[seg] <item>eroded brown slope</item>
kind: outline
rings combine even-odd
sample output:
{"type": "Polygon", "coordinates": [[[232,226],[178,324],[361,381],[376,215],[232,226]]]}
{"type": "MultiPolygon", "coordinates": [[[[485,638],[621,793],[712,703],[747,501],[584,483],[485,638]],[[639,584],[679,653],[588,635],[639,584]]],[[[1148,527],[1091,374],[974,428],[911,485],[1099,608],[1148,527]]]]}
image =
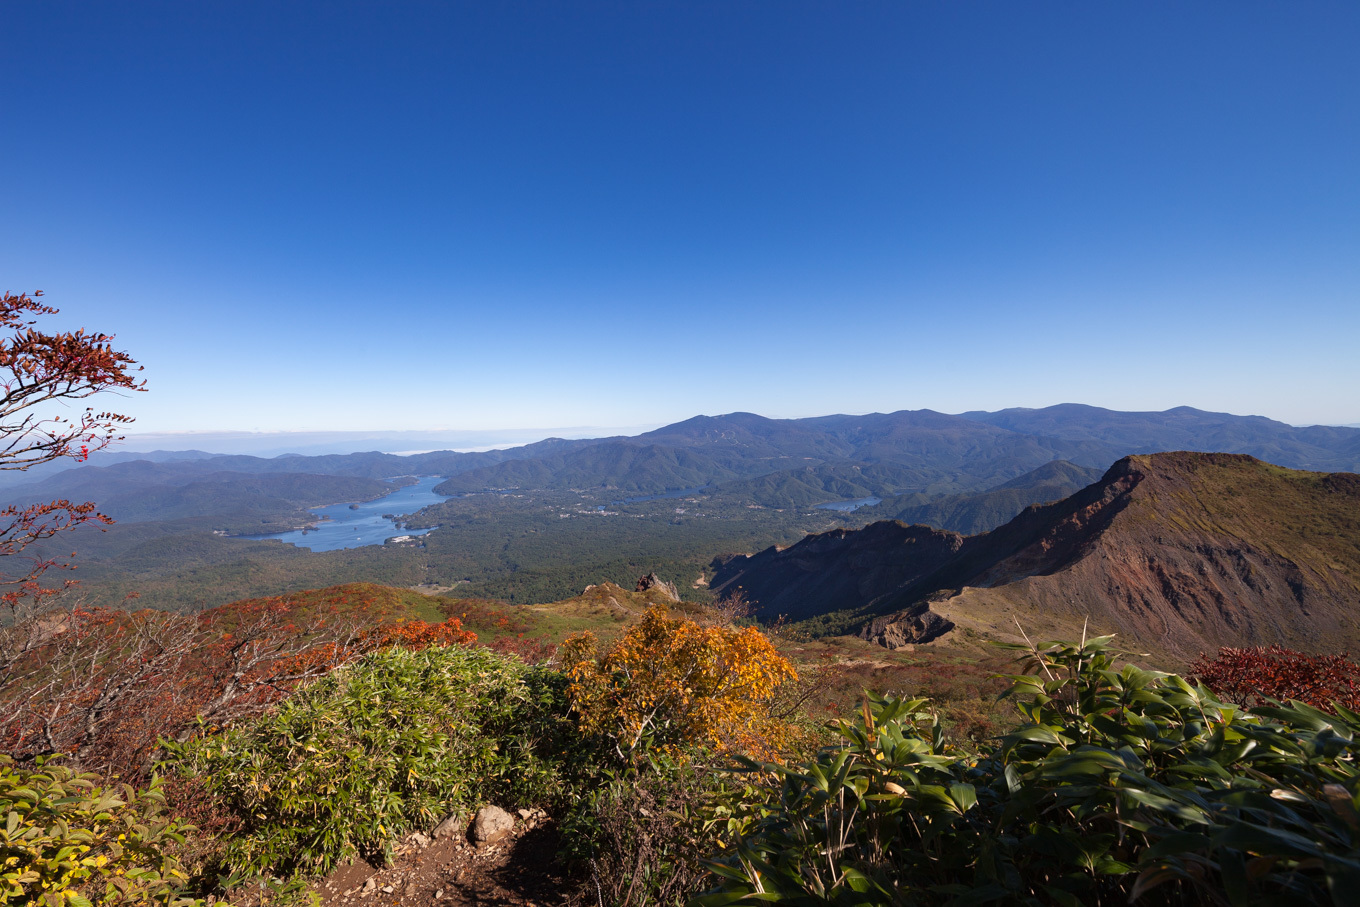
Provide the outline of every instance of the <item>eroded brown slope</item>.
{"type": "Polygon", "coordinates": [[[944,618],[990,635],[1015,634],[1015,622],[1043,635],[1070,634],[1088,617],[1094,632],[1118,632],[1123,643],[1177,662],[1222,645],[1282,644],[1312,651],[1360,651],[1360,476],[1290,471],[1240,455],[1173,453],[1128,458],[1115,465],[1101,482],[1064,502],[1027,513],[988,537],[976,537],[980,551],[995,552],[1002,534],[1022,543],[951,586],[961,591],[931,606],[944,618]]]}
{"type": "MultiPolygon", "coordinates": [[[[843,587],[854,579],[855,533],[846,533],[835,559],[818,562],[810,539],[778,554],[799,567],[800,577],[774,577],[777,558],[751,562],[738,582],[757,600],[760,590],[777,590],[780,603],[805,598],[825,611],[854,610],[867,619],[861,634],[889,645],[930,640],[947,627],[995,638],[1018,638],[1017,622],[1032,636],[1074,636],[1088,619],[1092,633],[1118,633],[1124,646],[1140,648],[1171,664],[1219,646],[1279,643],[1306,650],[1360,652],[1360,476],[1291,471],[1240,455],[1180,452],[1129,457],[1117,462],[1100,481],[1062,502],[1029,509],[996,531],[959,540],[953,556],[930,558],[875,571],[888,583],[858,583],[856,596],[830,600],[826,571],[843,587]]],[[[919,526],[869,529],[881,536],[919,532],[919,526]]]]}

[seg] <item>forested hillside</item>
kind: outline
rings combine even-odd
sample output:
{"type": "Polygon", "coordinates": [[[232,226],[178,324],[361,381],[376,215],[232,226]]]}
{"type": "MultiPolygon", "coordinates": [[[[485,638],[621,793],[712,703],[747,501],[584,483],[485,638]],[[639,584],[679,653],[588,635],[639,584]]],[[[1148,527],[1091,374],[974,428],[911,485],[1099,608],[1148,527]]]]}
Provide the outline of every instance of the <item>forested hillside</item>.
{"type": "Polygon", "coordinates": [[[399,456],[379,453],[267,459],[239,456],[128,462],[78,468],[4,492],[14,502],[61,498],[96,501],[117,522],[105,531],[74,536],[88,597],[105,603],[137,591],[148,604],[210,605],[245,596],[358,580],[451,587],[523,601],[556,600],[603,576],[660,568],[704,596],[703,579],[712,556],[795,542],[805,534],[892,518],[970,535],[996,528],[1030,505],[1062,499],[1094,480],[1122,454],[1167,447],[1271,450],[1283,466],[1322,461],[1360,469],[1360,429],[1296,429],[1270,420],[1180,409],[1152,415],[1064,405],[1043,410],[953,416],[927,411],[778,420],[743,413],[690,419],[634,438],[543,442],[500,451],[399,456]],[[288,545],[234,538],[295,528],[311,519],[308,507],[371,499],[412,474],[445,476],[437,490],[455,497],[404,520],[415,527],[439,527],[417,545],[315,553],[288,545]],[[882,498],[852,512],[817,509],[822,503],[882,498]]]}
{"type": "Polygon", "coordinates": [[[893,496],[878,503],[858,509],[855,514],[860,520],[891,519],[910,524],[917,523],[970,535],[988,531],[1005,523],[1031,504],[1060,500],[1097,481],[1104,470],[1080,466],[1061,460],[1055,460],[1019,477],[988,490],[976,493],[939,496],[920,494],[893,496]]]}

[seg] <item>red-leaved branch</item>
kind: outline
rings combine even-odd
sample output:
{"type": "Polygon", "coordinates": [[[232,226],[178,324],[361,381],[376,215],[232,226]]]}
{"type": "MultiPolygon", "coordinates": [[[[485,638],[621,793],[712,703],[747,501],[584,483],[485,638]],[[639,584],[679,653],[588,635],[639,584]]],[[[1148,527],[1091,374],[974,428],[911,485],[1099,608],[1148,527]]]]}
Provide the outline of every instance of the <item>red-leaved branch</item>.
{"type": "MultiPolygon", "coordinates": [[[[0,330],[14,330],[13,335],[0,339],[0,470],[21,470],[67,457],[80,462],[119,439],[118,431],[132,419],[126,415],[87,407],[72,411],[74,403],[103,392],[144,391],[145,381],[135,376],[141,369],[129,355],[112,348],[113,335],[76,330],[51,334],[34,328],[40,317],[57,314],[57,309],[40,302],[41,292],[16,295],[7,291],[0,299],[0,330]]],[[[60,500],[23,507],[15,505],[0,510],[0,599],[9,608],[11,621],[20,601],[40,599],[60,590],[42,586],[41,577],[50,568],[68,566],[63,559],[49,553],[35,556],[23,553],[33,544],[88,523],[107,525],[112,520],[96,511],[93,504],[60,500]]]]}

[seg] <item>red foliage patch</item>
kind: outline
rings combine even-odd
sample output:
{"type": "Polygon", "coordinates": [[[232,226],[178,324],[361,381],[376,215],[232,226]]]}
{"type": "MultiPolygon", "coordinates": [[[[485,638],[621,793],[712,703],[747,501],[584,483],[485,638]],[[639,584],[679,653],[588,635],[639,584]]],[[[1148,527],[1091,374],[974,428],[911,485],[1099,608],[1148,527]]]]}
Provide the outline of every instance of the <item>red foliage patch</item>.
{"type": "Polygon", "coordinates": [[[1192,681],[1204,684],[1225,700],[1249,707],[1264,704],[1270,698],[1281,702],[1295,700],[1324,710],[1336,702],[1350,709],[1360,709],[1360,667],[1345,655],[1312,655],[1273,645],[1269,647],[1236,648],[1222,647],[1214,658],[1201,654],[1188,671],[1192,681]]]}
{"type": "Polygon", "coordinates": [[[434,624],[416,618],[377,616],[366,609],[375,602],[348,594],[328,595],[319,593],[251,600],[196,614],[96,609],[47,610],[0,632],[0,749],[23,757],[52,753],[68,753],[86,767],[114,771],[131,781],[146,774],[160,737],[184,740],[200,726],[217,727],[258,713],[299,687],[366,653],[394,646],[416,650],[431,646],[470,645],[478,639],[455,618],[434,624]]]}
{"type": "Polygon", "coordinates": [[[555,657],[558,647],[545,635],[534,637],[525,637],[522,633],[514,636],[501,636],[487,643],[485,647],[498,653],[516,656],[528,664],[536,665],[551,661],[555,657]]]}

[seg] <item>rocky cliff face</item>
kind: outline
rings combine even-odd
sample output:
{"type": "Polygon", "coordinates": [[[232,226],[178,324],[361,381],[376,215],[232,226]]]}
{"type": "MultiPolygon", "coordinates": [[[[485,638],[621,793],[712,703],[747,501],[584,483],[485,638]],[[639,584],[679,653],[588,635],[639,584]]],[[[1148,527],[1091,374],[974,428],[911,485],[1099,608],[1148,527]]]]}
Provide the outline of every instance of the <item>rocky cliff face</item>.
{"type": "Polygon", "coordinates": [[[934,607],[945,618],[998,634],[1010,619],[1052,635],[1089,618],[1094,632],[1119,634],[1122,641],[1179,663],[1219,646],[1281,644],[1312,651],[1357,651],[1360,647],[1360,475],[1296,472],[1237,455],[1172,453],[1120,460],[1101,482],[1064,502],[1026,514],[994,533],[1026,536],[1010,555],[999,558],[954,587],[955,593],[934,607]]]}
{"type": "Polygon", "coordinates": [[[831,545],[820,535],[780,552],[749,558],[737,581],[765,608],[767,594],[791,617],[810,609],[793,607],[799,600],[824,610],[858,610],[862,635],[890,646],[933,639],[953,628],[967,628],[992,638],[1017,638],[1021,626],[1030,636],[1075,636],[1087,623],[1091,633],[1117,633],[1123,646],[1143,650],[1168,663],[1180,663],[1219,646],[1279,643],[1312,651],[1360,651],[1360,476],[1289,471],[1242,455],[1169,453],[1124,458],[1099,481],[1060,503],[1031,508],[993,532],[965,538],[942,532],[925,544],[884,545],[883,538],[927,540],[922,528],[888,523],[841,534],[831,545]]]}
{"type": "Polygon", "coordinates": [[[741,589],[763,620],[782,616],[795,621],[832,611],[867,608],[888,591],[906,586],[956,557],[965,539],[957,533],[887,521],[856,530],[838,529],[810,536],[786,549],[771,548],[751,556],[741,556],[716,564],[710,587],[721,596],[741,589]]]}
{"type": "Polygon", "coordinates": [[[635,586],[635,592],[641,594],[652,592],[658,597],[665,601],[674,602],[679,602],[681,599],[674,583],[662,580],[654,571],[638,580],[635,586]]]}

